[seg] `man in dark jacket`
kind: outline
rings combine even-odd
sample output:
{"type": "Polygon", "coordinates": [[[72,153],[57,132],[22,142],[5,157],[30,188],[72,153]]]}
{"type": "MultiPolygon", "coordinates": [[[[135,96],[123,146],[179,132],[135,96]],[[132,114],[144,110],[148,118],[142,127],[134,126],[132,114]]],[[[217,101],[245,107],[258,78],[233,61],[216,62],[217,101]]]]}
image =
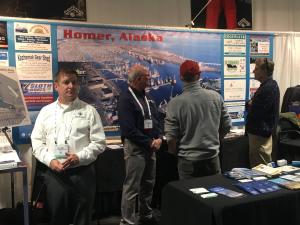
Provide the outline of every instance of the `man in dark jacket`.
{"type": "Polygon", "coordinates": [[[121,224],[136,224],[135,208],[136,198],[139,197],[139,224],[155,224],[150,205],[152,199],[153,189],[155,181],[156,161],[155,151],[160,148],[162,141],[162,131],[158,112],[155,103],[146,95],[145,90],[149,83],[150,76],[147,69],[140,65],[134,65],[130,70],[128,76],[128,81],[129,85],[128,89],[121,94],[118,103],[118,114],[122,139],[124,146],[124,153],[126,169],[126,175],[123,186],[122,201],[121,205],[122,217],[121,224]]]}
{"type": "Polygon", "coordinates": [[[247,112],[246,127],[246,131],[248,135],[249,141],[249,152],[250,166],[253,167],[259,164],[266,164],[272,161],[271,157],[272,149],[272,134],[275,128],[278,119],[279,111],[279,100],[280,94],[278,86],[276,81],[272,79],[272,76],[274,68],[274,63],[270,59],[264,58],[257,58],[255,64],[254,75],[255,73],[255,79],[259,81],[261,84],[251,100],[247,102],[246,107],[247,112]]]}

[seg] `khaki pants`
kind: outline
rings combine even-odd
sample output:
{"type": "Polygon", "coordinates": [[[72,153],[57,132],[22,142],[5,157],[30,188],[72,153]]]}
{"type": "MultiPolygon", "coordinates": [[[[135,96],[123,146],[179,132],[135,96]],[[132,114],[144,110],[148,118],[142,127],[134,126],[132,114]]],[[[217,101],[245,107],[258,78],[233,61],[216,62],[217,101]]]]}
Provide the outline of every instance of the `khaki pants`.
{"type": "Polygon", "coordinates": [[[271,155],[272,151],[272,134],[271,136],[266,138],[261,136],[255,135],[248,133],[249,143],[249,156],[250,164],[251,168],[256,166],[260,164],[266,164],[272,161],[271,155]]]}
{"type": "Polygon", "coordinates": [[[150,219],[152,216],[152,209],[150,205],[152,200],[153,190],[155,182],[156,164],[156,158],[155,153],[148,150],[144,149],[127,139],[125,139],[124,146],[124,156],[125,160],[126,176],[124,180],[121,205],[121,209],[122,219],[120,224],[125,225],[129,224],[132,225],[136,223],[138,219],[136,213],[136,197],[138,197],[139,215],[139,220],[150,219]]]}

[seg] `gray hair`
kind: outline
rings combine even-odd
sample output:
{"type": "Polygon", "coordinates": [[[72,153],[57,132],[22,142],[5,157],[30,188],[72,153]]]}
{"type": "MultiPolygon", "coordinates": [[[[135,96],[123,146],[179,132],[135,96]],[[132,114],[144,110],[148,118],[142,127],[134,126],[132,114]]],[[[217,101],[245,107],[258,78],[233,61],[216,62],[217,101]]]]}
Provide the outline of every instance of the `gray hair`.
{"type": "Polygon", "coordinates": [[[128,83],[130,83],[137,79],[138,78],[148,73],[148,70],[144,67],[140,65],[136,64],[134,65],[129,69],[128,78],[128,83]]]}

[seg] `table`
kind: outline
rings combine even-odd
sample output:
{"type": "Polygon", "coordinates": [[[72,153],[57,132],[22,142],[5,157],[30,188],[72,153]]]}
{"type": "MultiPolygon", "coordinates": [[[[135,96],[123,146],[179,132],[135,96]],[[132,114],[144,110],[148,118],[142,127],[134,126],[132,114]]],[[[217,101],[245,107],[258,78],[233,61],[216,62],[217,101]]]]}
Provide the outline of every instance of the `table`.
{"type": "Polygon", "coordinates": [[[95,163],[96,173],[96,184],[95,209],[94,218],[98,219],[105,216],[114,215],[120,215],[120,205],[122,192],[122,188],[123,182],[125,175],[125,163],[124,159],[123,148],[118,149],[108,149],[99,155],[95,163]]]}
{"type": "MultiPolygon", "coordinates": [[[[97,182],[97,191],[95,199],[95,209],[94,218],[98,219],[105,216],[114,215],[119,215],[123,181],[125,176],[125,163],[124,159],[123,148],[117,149],[108,149],[99,155],[95,163],[97,182]]],[[[161,191],[168,182],[178,180],[177,163],[177,158],[167,152],[167,145],[164,141],[161,148],[156,154],[157,161],[156,174],[156,180],[153,192],[152,207],[160,208],[161,204],[161,191]]],[[[248,137],[240,136],[238,137],[224,140],[221,152],[222,152],[221,161],[222,171],[226,171],[231,169],[234,167],[248,167],[249,162],[248,157],[248,137]]],[[[37,194],[40,190],[41,183],[37,185],[37,176],[35,176],[33,188],[32,198],[36,199],[37,194]]],[[[38,169],[42,171],[46,169],[38,169]]]]}
{"type": "Polygon", "coordinates": [[[166,185],[162,192],[161,225],[249,225],[277,225],[281,224],[296,225],[300,225],[300,191],[294,191],[283,189],[277,192],[263,194],[255,196],[248,195],[242,198],[231,198],[219,195],[217,198],[204,199],[199,196],[194,194],[189,190],[190,188],[201,187],[210,188],[214,186],[220,186],[242,192],[231,184],[237,182],[220,175],[214,175],[195,179],[172,182],[166,185]]]}
{"type": "Polygon", "coordinates": [[[220,151],[220,156],[221,166],[222,172],[228,171],[236,167],[244,167],[248,168],[250,167],[249,158],[249,150],[248,137],[247,137],[243,135],[239,135],[231,138],[226,138],[221,142],[220,151]]]}
{"type": "MultiPolygon", "coordinates": [[[[123,182],[125,175],[125,166],[123,148],[117,149],[108,149],[98,156],[96,163],[97,184],[96,207],[96,213],[99,217],[112,214],[118,214],[120,211],[121,194],[123,182]]],[[[177,158],[167,152],[167,143],[163,141],[160,151],[156,152],[157,165],[156,166],[156,179],[153,193],[152,206],[160,208],[161,203],[161,191],[164,186],[171,181],[178,180],[177,162],[177,158]]],[[[249,167],[248,148],[248,138],[243,135],[224,140],[222,144],[221,155],[220,157],[221,161],[222,171],[228,171],[235,167],[249,167]]]]}
{"type": "MultiPolygon", "coordinates": [[[[12,173],[20,172],[22,173],[23,181],[23,207],[24,225],[29,225],[29,220],[28,203],[28,189],[27,172],[27,167],[24,165],[18,165],[18,167],[7,169],[0,170],[0,174],[3,173],[9,173],[14,174],[12,173]]],[[[13,198],[13,192],[12,194],[12,200],[13,198]]]]}

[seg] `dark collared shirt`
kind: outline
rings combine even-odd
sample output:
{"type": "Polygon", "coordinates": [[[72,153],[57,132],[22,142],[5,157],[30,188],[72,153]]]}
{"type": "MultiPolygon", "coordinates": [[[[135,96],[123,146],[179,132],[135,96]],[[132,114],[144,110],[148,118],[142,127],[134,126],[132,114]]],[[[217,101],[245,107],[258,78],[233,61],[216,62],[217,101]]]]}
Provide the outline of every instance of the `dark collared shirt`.
{"type": "Polygon", "coordinates": [[[251,106],[246,105],[247,114],[246,125],[246,132],[256,135],[266,137],[270,137],[276,125],[278,119],[279,113],[279,100],[280,94],[277,82],[270,77],[269,79],[262,83],[252,98],[252,102],[251,106]]]}
{"type": "Polygon", "coordinates": [[[140,107],[128,89],[122,92],[119,98],[118,103],[118,115],[121,133],[122,140],[127,139],[144,148],[150,149],[150,144],[154,138],[162,137],[162,121],[161,119],[154,101],[147,95],[146,96],[148,100],[151,112],[151,118],[153,122],[153,128],[145,130],[144,127],[144,119],[148,119],[149,119],[149,115],[147,105],[145,101],[145,91],[140,92],[132,88],[132,89],[143,108],[145,113],[145,118],[144,118],[140,107]]]}

